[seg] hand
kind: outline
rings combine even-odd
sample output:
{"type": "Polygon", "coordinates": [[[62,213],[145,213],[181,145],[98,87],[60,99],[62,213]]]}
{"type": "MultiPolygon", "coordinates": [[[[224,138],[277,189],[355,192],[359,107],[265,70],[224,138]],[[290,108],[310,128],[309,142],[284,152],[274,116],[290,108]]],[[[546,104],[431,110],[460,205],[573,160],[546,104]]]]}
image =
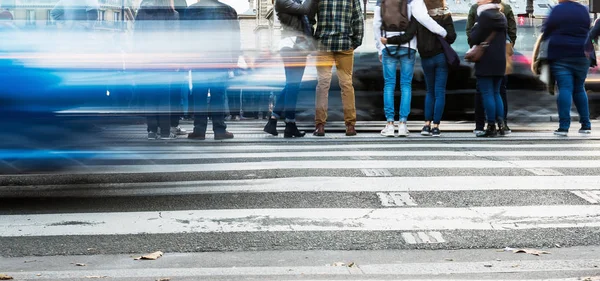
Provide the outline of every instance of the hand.
{"type": "Polygon", "coordinates": [[[386,45],[387,43],[387,38],[383,37],[381,37],[381,39],[380,39],[382,44],[386,45]]]}
{"type": "Polygon", "coordinates": [[[382,54],[379,54],[379,61],[382,62],[382,54]]]}

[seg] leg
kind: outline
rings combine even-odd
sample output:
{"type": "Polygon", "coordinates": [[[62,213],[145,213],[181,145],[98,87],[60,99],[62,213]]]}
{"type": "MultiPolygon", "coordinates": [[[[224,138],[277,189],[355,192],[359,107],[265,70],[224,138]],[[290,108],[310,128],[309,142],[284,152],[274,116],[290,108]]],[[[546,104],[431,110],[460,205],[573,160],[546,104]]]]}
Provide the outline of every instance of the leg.
{"type": "Polygon", "coordinates": [[[503,114],[504,112],[503,118],[505,122],[507,121],[508,111],[507,89],[507,86],[508,76],[504,76],[501,82],[500,90],[500,94],[502,99],[503,105],[503,114]]]}
{"type": "MultiPolygon", "coordinates": [[[[389,55],[387,51],[382,52],[382,62],[384,81],[384,90],[383,94],[384,104],[384,110],[387,122],[392,124],[395,120],[395,105],[394,96],[396,85],[396,71],[398,62],[397,58],[389,55]]],[[[395,47],[389,47],[391,52],[395,52],[395,47]]]]}
{"type": "Polygon", "coordinates": [[[576,107],[579,114],[581,124],[583,128],[591,128],[590,114],[588,97],[585,88],[585,80],[587,76],[588,72],[588,63],[587,59],[582,61],[582,65],[572,65],[576,70],[574,71],[575,73],[573,97],[573,101],[576,107]]]}
{"type": "Polygon", "coordinates": [[[569,63],[565,63],[559,61],[552,63],[551,70],[557,82],[558,86],[559,93],[557,98],[557,102],[559,117],[559,128],[562,129],[567,130],[570,128],[571,118],[570,113],[572,104],[573,96],[573,92],[574,78],[572,73],[569,69],[569,63]]]}
{"type": "Polygon", "coordinates": [[[355,126],[356,122],[356,116],[355,93],[353,85],[353,74],[354,54],[354,50],[340,52],[335,54],[335,58],[337,73],[341,90],[344,117],[346,126],[355,126]]]}
{"type": "Polygon", "coordinates": [[[428,123],[434,120],[434,111],[436,99],[436,69],[435,58],[422,58],[422,66],[424,73],[426,85],[426,92],[424,112],[425,117],[425,121],[428,123]]]}
{"type": "Polygon", "coordinates": [[[224,134],[227,127],[225,123],[225,114],[224,110],[225,106],[225,99],[226,85],[227,73],[216,79],[211,83],[210,88],[211,95],[210,104],[210,115],[212,120],[213,126],[213,130],[215,134],[224,134]]]}
{"type": "Polygon", "coordinates": [[[416,57],[416,53],[413,49],[409,49],[407,55],[403,55],[400,57],[401,69],[400,85],[401,91],[400,121],[406,123],[411,110],[412,90],[412,83],[414,72],[414,66],[416,57]]]}
{"type": "Polygon", "coordinates": [[[302,56],[299,54],[294,54],[296,55],[289,58],[284,58],[285,69],[286,77],[286,93],[284,98],[281,102],[285,104],[285,109],[284,113],[286,122],[295,122],[298,96],[302,80],[306,66],[306,57],[302,56]]]}
{"type": "Polygon", "coordinates": [[[496,110],[496,115],[495,119],[498,123],[503,125],[504,123],[504,106],[501,94],[501,90],[504,78],[504,76],[499,78],[495,77],[494,78],[494,95],[496,110]]]}
{"type": "Polygon", "coordinates": [[[479,88],[481,92],[485,111],[488,124],[495,124],[496,114],[496,104],[495,95],[496,89],[494,83],[494,78],[490,77],[478,77],[478,82],[479,88]]]}
{"type": "Polygon", "coordinates": [[[194,119],[194,134],[205,135],[207,127],[208,120],[208,113],[207,115],[208,107],[207,101],[208,95],[208,88],[201,83],[195,82],[193,88],[193,99],[194,113],[193,111],[194,119]]]}
{"type": "Polygon", "coordinates": [[[477,79],[476,92],[475,96],[474,111],[475,118],[476,130],[483,130],[485,125],[485,113],[483,99],[481,91],[481,88],[479,84],[479,79],[477,79]]]}
{"type": "Polygon", "coordinates": [[[316,125],[324,125],[327,120],[328,98],[329,91],[332,77],[332,70],[334,59],[332,53],[320,53],[317,58],[317,65],[318,81],[316,91],[316,108],[315,121],[316,125]]]}
{"type": "Polygon", "coordinates": [[[180,118],[182,115],[182,85],[178,76],[179,72],[176,73],[178,74],[174,76],[175,78],[173,83],[170,89],[170,103],[171,107],[170,122],[171,127],[178,127],[179,125],[180,118]]]}
{"type": "Polygon", "coordinates": [[[435,125],[439,125],[443,116],[445,105],[446,89],[448,74],[448,66],[444,54],[439,54],[441,55],[436,56],[436,62],[437,64],[435,72],[435,102],[433,122],[435,125]]]}
{"type": "Polygon", "coordinates": [[[161,130],[161,137],[168,137],[171,133],[170,129],[172,124],[171,115],[172,117],[171,106],[171,89],[170,85],[165,85],[161,87],[157,87],[156,91],[157,91],[158,102],[159,110],[159,126],[161,130]]]}
{"type": "Polygon", "coordinates": [[[147,121],[147,131],[150,132],[157,133],[159,125],[158,120],[158,115],[157,117],[158,111],[157,100],[154,96],[152,89],[144,86],[138,86],[136,89],[137,94],[142,98],[147,121]]]}

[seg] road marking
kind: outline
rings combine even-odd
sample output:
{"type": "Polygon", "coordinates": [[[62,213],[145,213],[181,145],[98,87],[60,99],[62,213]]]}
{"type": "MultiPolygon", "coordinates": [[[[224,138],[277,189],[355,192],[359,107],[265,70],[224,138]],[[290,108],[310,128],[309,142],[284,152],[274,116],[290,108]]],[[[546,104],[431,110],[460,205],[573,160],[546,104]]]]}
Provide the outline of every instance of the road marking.
{"type": "Polygon", "coordinates": [[[585,227],[600,227],[600,205],[560,205],[556,206],[479,207],[469,208],[403,208],[357,209],[318,208],[312,209],[238,209],[216,210],[195,210],[152,212],[116,212],[53,214],[9,215],[0,216],[0,237],[62,236],[67,235],[127,235],[150,234],[215,233],[279,232],[360,231],[406,231],[481,230],[516,230],[585,227]]]}
{"type": "Polygon", "coordinates": [[[420,160],[390,161],[369,160],[361,161],[327,160],[316,160],[314,161],[269,161],[226,163],[194,164],[173,164],[151,165],[93,165],[72,167],[64,172],[75,174],[96,174],[129,173],[135,174],[144,173],[202,172],[232,171],[269,170],[324,169],[430,169],[436,168],[441,169],[480,169],[505,168],[600,168],[600,160],[562,160],[532,161],[506,161],[484,160],[420,160]]]}
{"type": "Polygon", "coordinates": [[[590,203],[595,204],[599,204],[600,202],[600,190],[585,190],[583,191],[571,191],[572,193],[589,202],[590,203]]]}
{"type": "Polygon", "coordinates": [[[536,175],[541,176],[560,176],[565,175],[560,172],[552,169],[525,169],[528,171],[536,175]]]}
{"type": "Polygon", "coordinates": [[[390,177],[393,175],[386,169],[361,169],[362,173],[366,175],[364,176],[371,177],[390,177]]]}
{"type": "Polygon", "coordinates": [[[447,242],[443,239],[441,232],[418,232],[414,233],[407,232],[403,233],[402,234],[405,241],[409,244],[430,244],[443,243],[447,242]]]}
{"type": "Polygon", "coordinates": [[[422,177],[302,177],[260,179],[200,181],[178,182],[122,183],[98,184],[50,185],[20,186],[0,186],[0,197],[25,197],[33,195],[47,197],[70,197],[87,196],[92,197],[170,195],[196,194],[235,193],[337,192],[399,192],[422,191],[478,191],[501,190],[573,190],[573,186],[577,186],[579,190],[597,190],[600,182],[600,176],[515,176],[499,178],[494,176],[451,176],[447,177],[431,177],[424,181],[422,177]]]}
{"type": "Polygon", "coordinates": [[[404,206],[417,206],[417,204],[411,196],[406,192],[394,192],[390,193],[377,193],[378,196],[383,206],[387,207],[404,206]]]}

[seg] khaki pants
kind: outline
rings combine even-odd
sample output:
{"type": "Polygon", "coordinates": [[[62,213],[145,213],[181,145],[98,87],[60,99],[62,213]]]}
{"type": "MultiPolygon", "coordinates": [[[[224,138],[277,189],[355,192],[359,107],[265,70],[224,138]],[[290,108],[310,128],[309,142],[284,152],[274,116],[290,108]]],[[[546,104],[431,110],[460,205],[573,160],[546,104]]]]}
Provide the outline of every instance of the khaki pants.
{"type": "Polygon", "coordinates": [[[318,82],[316,90],[316,112],[315,121],[316,125],[325,124],[327,120],[328,102],[328,98],[332,76],[332,68],[335,63],[341,91],[344,117],[346,126],[350,125],[354,126],[356,122],[355,94],[353,84],[353,73],[354,53],[353,49],[348,51],[328,53],[320,53],[317,58],[317,62],[318,82]]]}

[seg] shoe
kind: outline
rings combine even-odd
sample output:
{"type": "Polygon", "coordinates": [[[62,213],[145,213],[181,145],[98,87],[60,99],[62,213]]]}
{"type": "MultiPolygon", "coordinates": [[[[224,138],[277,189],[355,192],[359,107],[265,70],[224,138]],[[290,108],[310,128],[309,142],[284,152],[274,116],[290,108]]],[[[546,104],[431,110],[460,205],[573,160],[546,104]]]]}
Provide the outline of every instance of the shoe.
{"type": "Polygon", "coordinates": [[[189,133],[184,129],[183,129],[179,126],[175,127],[171,127],[171,133],[172,133],[176,135],[186,135],[189,133]]]}
{"type": "Polygon", "coordinates": [[[206,139],[205,134],[194,133],[190,133],[189,135],[188,133],[188,139],[199,140],[204,140],[206,139]]]}
{"type": "Polygon", "coordinates": [[[277,127],[277,119],[270,118],[264,128],[263,131],[274,136],[278,136],[277,127]]]}
{"type": "Polygon", "coordinates": [[[484,132],[484,129],[476,129],[472,131],[474,132],[472,133],[476,134],[476,135],[484,132]]]}
{"type": "Polygon", "coordinates": [[[314,132],[313,133],[314,136],[325,136],[324,125],[325,124],[317,124],[314,132]]]}
{"type": "Polygon", "coordinates": [[[168,134],[170,135],[165,135],[160,137],[160,140],[173,140],[177,138],[177,135],[176,135],[172,133],[168,134]]]}
{"type": "Polygon", "coordinates": [[[561,136],[568,136],[568,129],[562,129],[560,128],[554,131],[554,135],[561,136]]]}
{"type": "Polygon", "coordinates": [[[580,134],[591,134],[591,127],[582,126],[579,131],[580,134]]]}
{"type": "Polygon", "coordinates": [[[504,122],[500,122],[499,121],[498,126],[497,132],[499,136],[505,136],[506,134],[506,132],[504,126],[504,122]]]}
{"type": "Polygon", "coordinates": [[[220,140],[233,139],[234,137],[235,136],[231,133],[226,131],[223,133],[215,133],[214,138],[216,140],[220,140]]]}
{"type": "Polygon", "coordinates": [[[431,135],[434,137],[440,137],[441,135],[440,129],[438,127],[434,127],[431,131],[431,135]]]}
{"type": "Polygon", "coordinates": [[[346,136],[356,136],[357,134],[357,132],[354,125],[349,125],[347,126],[346,127],[346,136]]]}
{"type": "Polygon", "coordinates": [[[395,137],[395,126],[392,124],[387,124],[383,130],[381,131],[381,135],[385,137],[395,137]]]}
{"type": "Polygon", "coordinates": [[[297,127],[295,122],[286,122],[286,125],[284,133],[284,138],[303,137],[307,134],[306,133],[302,131],[299,131],[297,127]]]}
{"type": "Polygon", "coordinates": [[[158,137],[157,133],[153,132],[148,132],[148,140],[156,140],[158,137]]]}
{"type": "Polygon", "coordinates": [[[431,126],[425,125],[427,126],[424,126],[421,132],[421,135],[426,136],[430,136],[432,135],[432,131],[431,126]]]}
{"type": "Polygon", "coordinates": [[[506,136],[507,135],[512,133],[512,131],[507,124],[506,120],[503,125],[504,131],[506,136]]]}
{"type": "Polygon", "coordinates": [[[406,124],[404,123],[400,123],[400,125],[398,127],[398,136],[403,137],[405,137],[409,136],[410,133],[408,129],[406,124]]]}
{"type": "Polygon", "coordinates": [[[476,135],[478,137],[496,137],[498,134],[495,124],[489,124],[486,130],[476,135]]]}

